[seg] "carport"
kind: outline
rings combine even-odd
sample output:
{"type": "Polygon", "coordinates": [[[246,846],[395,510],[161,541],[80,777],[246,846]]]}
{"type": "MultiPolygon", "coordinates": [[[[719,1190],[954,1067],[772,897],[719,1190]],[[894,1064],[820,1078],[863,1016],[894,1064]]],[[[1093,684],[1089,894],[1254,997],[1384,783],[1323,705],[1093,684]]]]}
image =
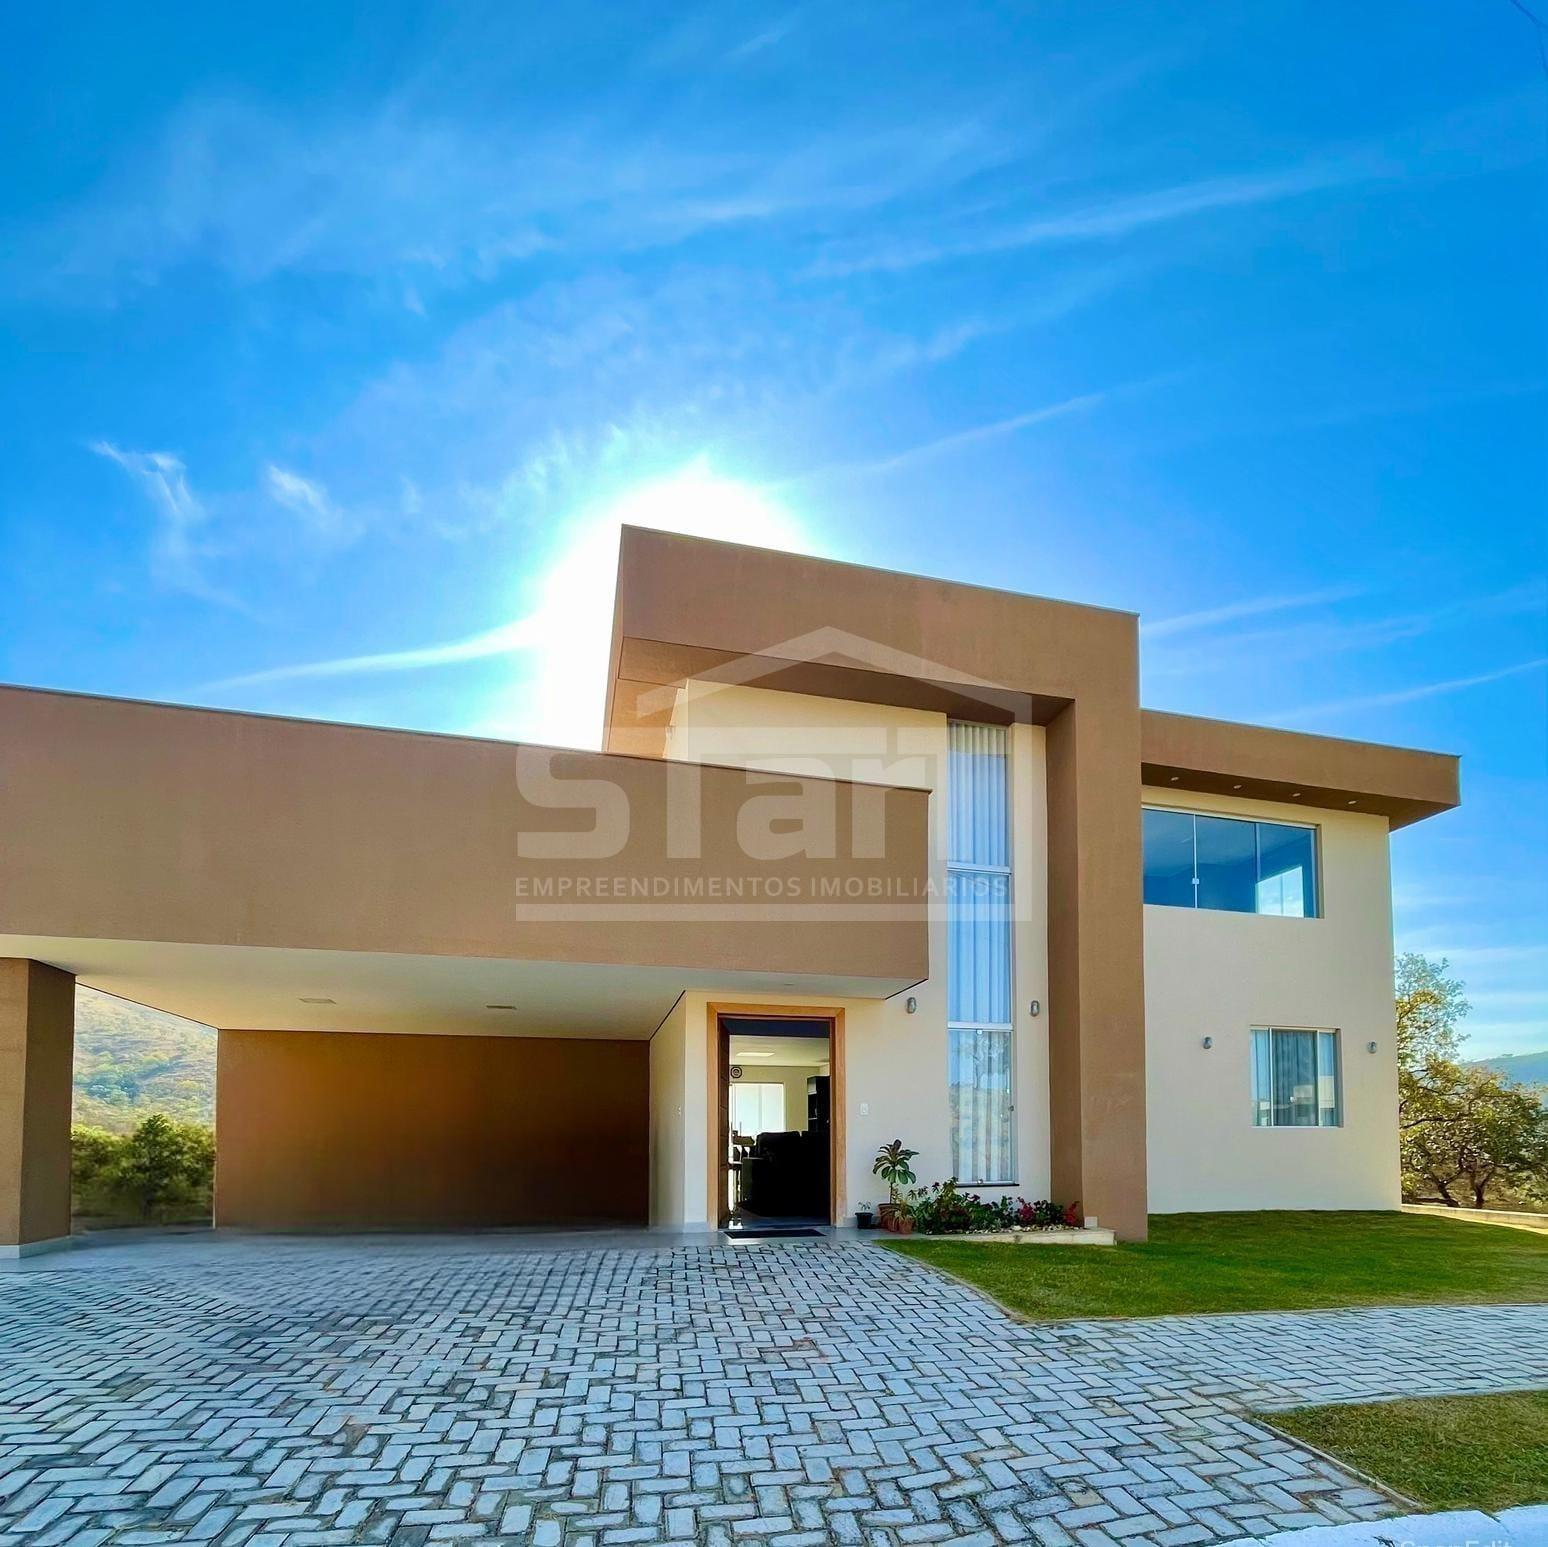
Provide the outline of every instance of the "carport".
{"type": "Polygon", "coordinates": [[[926,794],[917,790],[760,774],[635,757],[15,689],[0,690],[0,1250],[33,1249],[67,1236],[73,985],[77,982],[219,1027],[216,1223],[270,1229],[646,1222],[651,1139],[650,1038],[686,992],[885,998],[926,975],[926,794]],[[851,853],[856,821],[886,840],[851,853]],[[791,843],[807,809],[822,840],[791,843]],[[837,888],[855,899],[838,908],[808,902],[837,888]]]}

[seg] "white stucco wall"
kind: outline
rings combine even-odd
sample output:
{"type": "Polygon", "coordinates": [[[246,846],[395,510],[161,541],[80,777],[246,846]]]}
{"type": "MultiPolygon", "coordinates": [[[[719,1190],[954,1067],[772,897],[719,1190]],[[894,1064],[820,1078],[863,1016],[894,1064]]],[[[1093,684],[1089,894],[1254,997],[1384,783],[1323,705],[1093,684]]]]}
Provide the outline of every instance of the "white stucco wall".
{"type": "Polygon", "coordinates": [[[1315,825],[1319,830],[1323,917],[1300,919],[1146,905],[1145,910],[1149,1196],[1151,1212],[1252,1209],[1394,1209],[1399,1203],[1388,827],[1383,817],[1146,788],[1146,805],[1315,825]],[[1337,1029],[1341,1034],[1343,1125],[1338,1128],[1255,1128],[1251,1119],[1250,1028],[1272,1025],[1337,1029]]]}
{"type": "MultiPolygon", "coordinates": [[[[946,717],[941,714],[755,689],[691,683],[679,692],[666,747],[669,758],[939,789],[946,767],[946,717]]],[[[915,1168],[925,1183],[950,1175],[944,917],[936,908],[929,931],[931,977],[893,1000],[834,1000],[845,1012],[846,1162],[843,1191],[846,1211],[881,1194],[870,1165],[878,1145],[898,1137],[921,1152],[915,1168]],[[919,1003],[915,1015],[905,1009],[910,993],[919,1003]]],[[[1011,741],[1016,929],[1015,1025],[1016,1177],[1007,1187],[977,1187],[986,1197],[1005,1192],[1033,1198],[1047,1196],[1049,1166],[1046,1016],[1029,1017],[1030,1000],[1047,1001],[1045,734],[1040,727],[1015,726],[1011,741]]],[[[707,1129],[706,1004],[718,999],[786,1005],[813,1001],[790,996],[727,993],[687,994],[686,1087],[698,1095],[697,1121],[707,1129]]],[[[944,898],[946,819],[944,800],[932,799],[930,871],[937,897],[944,898]]],[[[690,1181],[687,1220],[703,1222],[707,1211],[701,1186],[696,1211],[690,1181]]],[[[702,1145],[690,1165],[708,1162],[702,1145]]]]}

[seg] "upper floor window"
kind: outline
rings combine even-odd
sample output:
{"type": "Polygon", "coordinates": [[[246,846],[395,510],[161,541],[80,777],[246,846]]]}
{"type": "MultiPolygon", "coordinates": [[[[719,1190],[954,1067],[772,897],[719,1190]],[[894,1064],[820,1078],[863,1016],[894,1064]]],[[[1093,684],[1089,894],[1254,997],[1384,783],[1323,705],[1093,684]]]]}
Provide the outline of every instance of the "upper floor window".
{"type": "Polygon", "coordinates": [[[1145,903],[1313,918],[1319,915],[1315,829],[1308,826],[1247,820],[1158,808],[1144,808],[1144,899],[1145,903]]]}

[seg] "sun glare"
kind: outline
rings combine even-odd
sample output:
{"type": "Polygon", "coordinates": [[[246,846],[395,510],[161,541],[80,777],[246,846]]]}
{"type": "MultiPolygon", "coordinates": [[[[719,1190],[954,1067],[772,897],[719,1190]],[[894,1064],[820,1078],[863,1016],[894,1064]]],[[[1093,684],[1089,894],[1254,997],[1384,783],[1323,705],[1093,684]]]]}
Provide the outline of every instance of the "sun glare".
{"type": "Polygon", "coordinates": [[[795,516],[758,488],[717,474],[700,460],[669,477],[632,487],[565,523],[566,533],[538,585],[536,604],[527,615],[534,656],[525,694],[488,728],[561,745],[588,747],[599,746],[620,534],[624,524],[798,552],[814,551],[809,536],[795,516]]]}

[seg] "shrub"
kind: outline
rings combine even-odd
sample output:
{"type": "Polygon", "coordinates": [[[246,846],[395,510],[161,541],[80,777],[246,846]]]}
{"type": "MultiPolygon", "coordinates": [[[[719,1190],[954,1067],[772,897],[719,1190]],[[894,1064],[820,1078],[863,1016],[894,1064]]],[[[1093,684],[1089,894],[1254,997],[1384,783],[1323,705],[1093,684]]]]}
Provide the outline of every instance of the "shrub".
{"type": "Polygon", "coordinates": [[[175,1122],[161,1114],[153,1114],[142,1120],[132,1133],[121,1136],[86,1127],[72,1129],[72,1184],[77,1212],[111,1217],[128,1215],[149,1221],[174,1210],[197,1211],[208,1207],[214,1164],[214,1132],[203,1124],[175,1122]]]}
{"type": "Polygon", "coordinates": [[[953,1178],[910,1193],[907,1201],[916,1232],[931,1235],[990,1232],[1012,1229],[1045,1229],[1080,1224],[1079,1204],[1064,1207],[1044,1200],[1033,1203],[1003,1196],[990,1200],[961,1192],[957,1179],[953,1178]]]}

